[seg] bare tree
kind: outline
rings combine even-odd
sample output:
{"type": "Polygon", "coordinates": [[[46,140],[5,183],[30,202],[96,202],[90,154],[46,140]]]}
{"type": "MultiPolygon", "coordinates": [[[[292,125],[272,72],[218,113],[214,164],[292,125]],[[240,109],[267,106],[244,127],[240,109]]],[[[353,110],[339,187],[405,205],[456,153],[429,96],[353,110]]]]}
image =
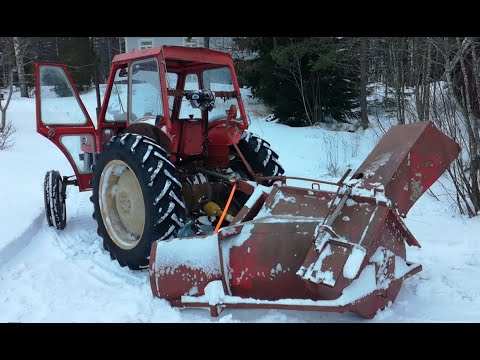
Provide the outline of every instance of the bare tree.
{"type": "Polygon", "coordinates": [[[110,71],[110,66],[114,56],[118,54],[123,52],[123,48],[122,44],[123,38],[119,37],[94,37],[93,39],[94,49],[97,56],[99,75],[100,80],[102,83],[106,81],[109,75],[110,71]]]}
{"type": "Polygon", "coordinates": [[[432,120],[445,133],[460,144],[462,153],[447,170],[446,181],[450,182],[449,195],[462,214],[473,216],[480,214],[480,61],[478,53],[480,46],[478,38],[374,38],[370,39],[368,66],[370,79],[385,84],[387,100],[387,84],[395,90],[395,102],[394,106],[399,124],[409,121],[421,121],[432,120]],[[407,88],[413,88],[414,102],[409,101],[407,88]]]}
{"type": "MultiPolygon", "coordinates": [[[[13,70],[10,70],[7,82],[8,93],[6,101],[4,105],[3,106],[1,100],[0,103],[1,120],[0,125],[0,131],[4,131],[2,130],[5,129],[6,125],[6,114],[8,107],[10,103],[13,92],[13,70]]],[[[0,58],[0,62],[1,64],[1,60],[0,58]]]]}
{"type": "Polygon", "coordinates": [[[14,59],[12,43],[11,44],[10,38],[0,38],[0,90],[3,85],[7,90],[7,97],[5,101],[0,100],[0,110],[1,114],[0,129],[0,150],[10,147],[12,144],[11,136],[15,130],[11,123],[7,123],[7,110],[11,100],[13,92],[13,65],[14,59]]]}
{"type": "Polygon", "coordinates": [[[20,92],[21,97],[28,97],[28,89],[25,74],[24,53],[25,55],[26,42],[23,41],[23,38],[17,37],[13,37],[13,43],[15,55],[16,63],[20,92]]]}
{"type": "Polygon", "coordinates": [[[461,146],[462,153],[447,170],[447,179],[456,191],[452,193],[446,188],[451,200],[455,202],[460,212],[469,216],[474,216],[480,214],[480,144],[479,121],[480,84],[478,73],[477,44],[470,38],[427,38],[421,49],[417,48],[417,56],[422,56],[417,60],[421,63],[418,68],[423,69],[421,73],[422,77],[417,87],[418,92],[416,101],[417,111],[411,111],[414,121],[433,120],[438,127],[461,146]],[[434,66],[440,65],[444,68],[443,76],[446,86],[439,86],[428,77],[432,75],[434,66]],[[437,65],[437,59],[443,59],[443,63],[437,65]]]}
{"type": "Polygon", "coordinates": [[[367,129],[369,125],[367,106],[367,85],[368,79],[367,60],[368,62],[367,55],[367,37],[361,37],[360,40],[360,97],[361,115],[361,119],[363,129],[367,129]]]}
{"type": "MultiPolygon", "coordinates": [[[[479,152],[480,140],[480,135],[478,131],[478,123],[479,119],[475,115],[473,107],[474,102],[478,103],[478,94],[473,93],[471,83],[471,82],[476,80],[469,75],[469,68],[478,66],[478,64],[467,64],[468,58],[462,55],[459,59],[461,72],[463,76],[464,86],[463,92],[464,94],[463,98],[464,102],[462,106],[466,115],[466,126],[469,138],[470,158],[470,166],[469,170],[470,176],[470,197],[476,212],[480,210],[480,185],[479,181],[480,169],[480,156],[479,152]]],[[[475,46],[470,44],[469,55],[475,46]]],[[[457,45],[460,45],[460,39],[456,38],[457,45]]]]}

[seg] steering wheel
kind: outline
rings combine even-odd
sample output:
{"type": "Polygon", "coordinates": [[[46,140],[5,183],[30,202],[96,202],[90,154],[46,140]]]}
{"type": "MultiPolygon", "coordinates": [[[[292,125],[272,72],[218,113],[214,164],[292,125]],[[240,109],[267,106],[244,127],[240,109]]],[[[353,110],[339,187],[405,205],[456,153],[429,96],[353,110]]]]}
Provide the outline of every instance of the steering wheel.
{"type": "Polygon", "coordinates": [[[131,113],[131,117],[130,121],[133,123],[134,122],[139,122],[151,120],[155,120],[156,118],[157,117],[150,112],[146,112],[142,117],[138,118],[137,117],[134,113],[131,113]]]}

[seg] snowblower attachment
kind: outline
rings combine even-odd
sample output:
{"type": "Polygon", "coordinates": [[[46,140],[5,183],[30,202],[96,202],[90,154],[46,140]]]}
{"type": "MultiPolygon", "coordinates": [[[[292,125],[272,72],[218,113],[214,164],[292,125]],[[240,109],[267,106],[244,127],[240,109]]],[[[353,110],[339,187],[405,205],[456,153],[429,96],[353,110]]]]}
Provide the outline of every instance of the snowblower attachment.
{"type": "MultiPolygon", "coordinates": [[[[437,180],[459,153],[460,147],[429,122],[393,127],[374,149],[350,180],[337,183],[337,192],[319,188],[328,182],[315,181],[310,188],[286,186],[278,182],[271,188],[258,185],[245,205],[230,225],[209,236],[199,236],[155,242],[152,246],[150,260],[150,280],[153,294],[170,302],[173,306],[209,308],[214,317],[224,308],[261,308],[344,312],[351,311],[369,319],[396,298],[403,281],[421,270],[421,265],[407,261],[405,243],[411,246],[420,246],[401,219],[425,191],[437,180]]],[[[281,177],[283,183],[289,177],[281,177]]]]}

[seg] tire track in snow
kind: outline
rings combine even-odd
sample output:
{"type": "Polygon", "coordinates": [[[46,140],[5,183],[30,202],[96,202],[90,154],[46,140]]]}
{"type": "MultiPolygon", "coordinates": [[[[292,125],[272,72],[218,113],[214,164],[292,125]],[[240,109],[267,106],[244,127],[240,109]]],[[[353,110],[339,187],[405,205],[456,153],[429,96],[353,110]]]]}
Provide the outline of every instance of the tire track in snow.
{"type": "Polygon", "coordinates": [[[76,207],[71,206],[71,214],[68,220],[68,224],[66,229],[62,231],[57,231],[52,228],[51,233],[55,245],[65,256],[67,261],[75,265],[79,270],[106,285],[111,286],[122,286],[126,284],[137,286],[141,286],[148,285],[148,270],[140,272],[134,272],[126,267],[122,268],[116,261],[112,261],[108,252],[103,249],[102,240],[96,233],[97,225],[91,215],[93,208],[92,204],[89,199],[90,193],[83,194],[72,194],[71,198],[75,199],[76,207]]]}
{"type": "Polygon", "coordinates": [[[101,244],[102,239],[95,234],[90,234],[84,231],[75,235],[54,233],[53,238],[56,246],[65,256],[67,260],[77,267],[82,272],[89,275],[104,284],[110,286],[122,286],[126,283],[136,286],[144,286],[148,281],[148,270],[139,272],[138,276],[132,273],[130,269],[121,267],[116,261],[111,260],[110,256],[103,248],[101,244]],[[88,237],[95,237],[98,241],[100,246],[88,246],[84,240],[88,237]]]}

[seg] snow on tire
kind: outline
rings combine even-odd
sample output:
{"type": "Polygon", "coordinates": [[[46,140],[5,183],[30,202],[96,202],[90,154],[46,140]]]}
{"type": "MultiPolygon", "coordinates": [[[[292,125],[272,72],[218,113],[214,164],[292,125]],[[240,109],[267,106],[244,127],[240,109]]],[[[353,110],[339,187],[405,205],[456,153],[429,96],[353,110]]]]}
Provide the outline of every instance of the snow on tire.
{"type": "Polygon", "coordinates": [[[63,230],[66,225],[66,211],[65,194],[63,188],[63,184],[61,176],[59,172],[54,170],[50,170],[45,174],[44,185],[44,197],[45,209],[48,225],[54,227],[58,230],[63,230]]]}
{"type": "Polygon", "coordinates": [[[148,137],[136,134],[126,133],[112,139],[110,143],[106,144],[95,165],[92,184],[93,192],[91,199],[94,205],[94,217],[98,225],[97,233],[102,237],[104,247],[119,264],[136,270],[148,267],[151,244],[157,240],[165,240],[175,237],[178,231],[185,224],[186,210],[182,195],[182,186],[175,176],[176,166],[170,162],[164,149],[148,137]]]}
{"type": "MultiPolygon", "coordinates": [[[[248,131],[244,131],[243,135],[238,144],[240,150],[255,173],[261,173],[265,176],[279,176],[284,174],[284,170],[278,160],[278,154],[270,148],[270,145],[267,141],[248,131]]],[[[265,182],[265,185],[270,185],[274,182],[265,182]]]]}

